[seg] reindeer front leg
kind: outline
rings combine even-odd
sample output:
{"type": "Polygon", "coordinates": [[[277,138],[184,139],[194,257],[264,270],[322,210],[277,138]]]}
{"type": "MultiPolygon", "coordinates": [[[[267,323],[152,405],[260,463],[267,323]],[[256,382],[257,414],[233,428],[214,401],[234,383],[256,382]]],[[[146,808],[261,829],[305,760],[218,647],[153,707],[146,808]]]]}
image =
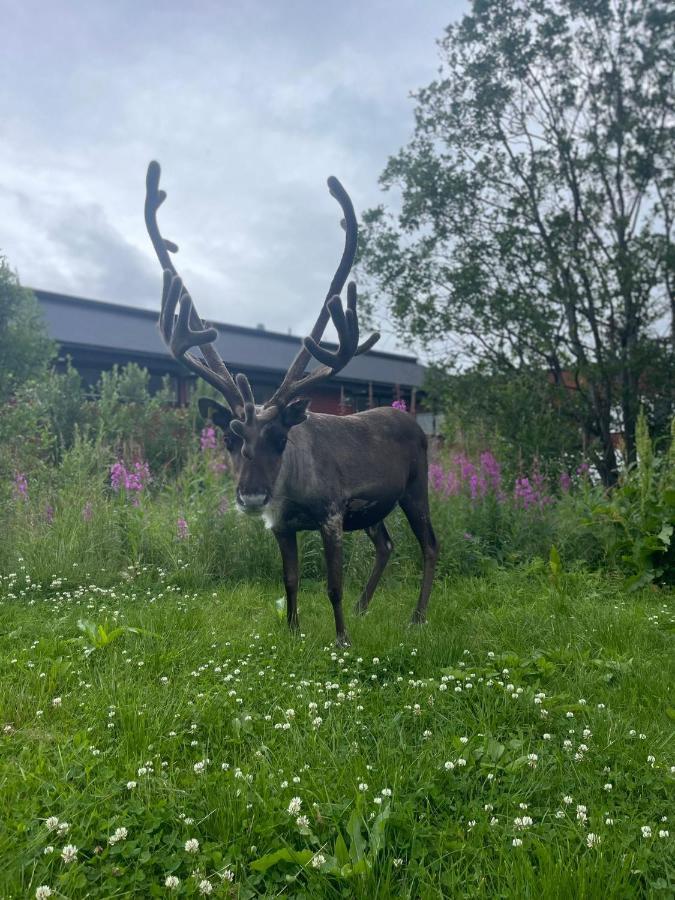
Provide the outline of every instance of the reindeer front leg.
{"type": "Polygon", "coordinates": [[[336,629],[336,644],[343,647],[351,645],[345,627],[342,604],[343,561],[342,542],[343,534],[342,515],[338,514],[327,519],[320,529],[324,548],[327,572],[328,594],[334,613],[336,629]]]}
{"type": "Polygon", "coordinates": [[[299,574],[298,565],[297,536],[295,532],[278,532],[274,532],[282,557],[284,583],[286,595],[287,620],[288,626],[292,631],[298,631],[299,627],[297,608],[297,598],[299,574]]]}

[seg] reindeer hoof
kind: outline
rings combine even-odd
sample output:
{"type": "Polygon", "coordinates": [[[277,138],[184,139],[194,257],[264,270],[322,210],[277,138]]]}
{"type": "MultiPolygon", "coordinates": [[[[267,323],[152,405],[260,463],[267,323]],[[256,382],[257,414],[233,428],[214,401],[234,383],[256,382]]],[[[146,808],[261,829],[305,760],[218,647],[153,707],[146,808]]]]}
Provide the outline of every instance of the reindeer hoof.
{"type": "Polygon", "coordinates": [[[351,642],[348,635],[346,633],[337,636],[335,643],[338,648],[346,648],[351,647],[351,642]]]}

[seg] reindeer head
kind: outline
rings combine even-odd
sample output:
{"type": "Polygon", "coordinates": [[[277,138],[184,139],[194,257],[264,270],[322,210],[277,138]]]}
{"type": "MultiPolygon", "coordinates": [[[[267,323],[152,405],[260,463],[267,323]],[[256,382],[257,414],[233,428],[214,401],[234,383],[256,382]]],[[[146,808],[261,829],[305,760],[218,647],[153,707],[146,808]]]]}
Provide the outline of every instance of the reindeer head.
{"type": "Polygon", "coordinates": [[[169,255],[178,251],[177,245],[161,236],[156,218],[157,210],[167,197],[159,188],[160,168],[158,162],[150,162],[147,172],[145,210],[146,226],[163,270],[163,290],[159,325],[162,337],[173,355],[219,391],[226,400],[227,406],[205,397],[199,401],[200,412],[222,429],[237,481],[237,504],[245,512],[260,513],[271,498],[281,467],[290,430],[306,420],[308,401],[303,395],[307,388],[340,372],[353,357],[369,350],[379,338],[377,332],[359,345],[356,284],[348,284],[346,310],[340,296],[353,262],[357,244],[357,223],[351,199],[335,177],[328,178],[329,191],[339,202],[344,215],[345,245],[343,253],[314,327],[291,364],[280,386],[263,406],[256,405],[251,387],[245,374],[238,374],[234,380],[214,346],[218,335],[216,329],[205,327],[169,255]],[[332,351],[319,344],[329,319],[333,321],[340,341],[337,350],[332,351]],[[312,357],[319,363],[311,372],[304,371],[312,357]],[[200,347],[201,359],[188,352],[194,347],[200,347]]]}

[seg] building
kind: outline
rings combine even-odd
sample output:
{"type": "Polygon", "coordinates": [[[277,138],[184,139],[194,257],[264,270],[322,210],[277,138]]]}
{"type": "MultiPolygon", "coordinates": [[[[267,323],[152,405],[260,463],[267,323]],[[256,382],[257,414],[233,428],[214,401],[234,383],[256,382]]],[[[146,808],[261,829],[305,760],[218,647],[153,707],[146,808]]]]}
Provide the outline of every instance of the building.
{"type": "MultiPolygon", "coordinates": [[[[133,362],[145,367],[151,375],[151,387],[158,388],[163,377],[167,375],[175,382],[177,403],[186,403],[197,378],[170,355],[161,338],[157,325],[158,312],[34,289],[50,335],[59,345],[59,359],[62,366],[68,356],[86,383],[96,385],[102,371],[133,362]]],[[[364,410],[372,406],[390,405],[395,399],[404,399],[412,411],[416,410],[425,370],[414,357],[370,350],[366,355],[355,358],[337,376],[309,391],[313,411],[340,414],[364,410]]],[[[219,332],[216,348],[233,373],[242,372],[250,379],[258,403],[271,396],[300,347],[300,338],[294,336],[220,323],[211,323],[219,332]]]]}

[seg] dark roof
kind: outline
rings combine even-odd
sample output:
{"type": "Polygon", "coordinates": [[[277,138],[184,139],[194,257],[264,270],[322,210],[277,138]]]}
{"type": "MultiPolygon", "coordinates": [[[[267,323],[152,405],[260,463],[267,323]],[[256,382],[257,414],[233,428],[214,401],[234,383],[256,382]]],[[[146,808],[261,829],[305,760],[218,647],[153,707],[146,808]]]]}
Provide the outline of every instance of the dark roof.
{"type": "MultiPolygon", "coordinates": [[[[78,347],[121,352],[158,358],[170,358],[160,336],[157,325],[158,314],[154,311],[35,289],[34,293],[40,303],[50,336],[64,347],[78,347]]],[[[208,322],[219,331],[216,347],[226,363],[234,369],[243,368],[284,372],[301,345],[299,337],[228,324],[208,322]]],[[[414,357],[384,352],[372,351],[351,361],[340,375],[340,380],[421,387],[425,370],[414,357]]]]}

